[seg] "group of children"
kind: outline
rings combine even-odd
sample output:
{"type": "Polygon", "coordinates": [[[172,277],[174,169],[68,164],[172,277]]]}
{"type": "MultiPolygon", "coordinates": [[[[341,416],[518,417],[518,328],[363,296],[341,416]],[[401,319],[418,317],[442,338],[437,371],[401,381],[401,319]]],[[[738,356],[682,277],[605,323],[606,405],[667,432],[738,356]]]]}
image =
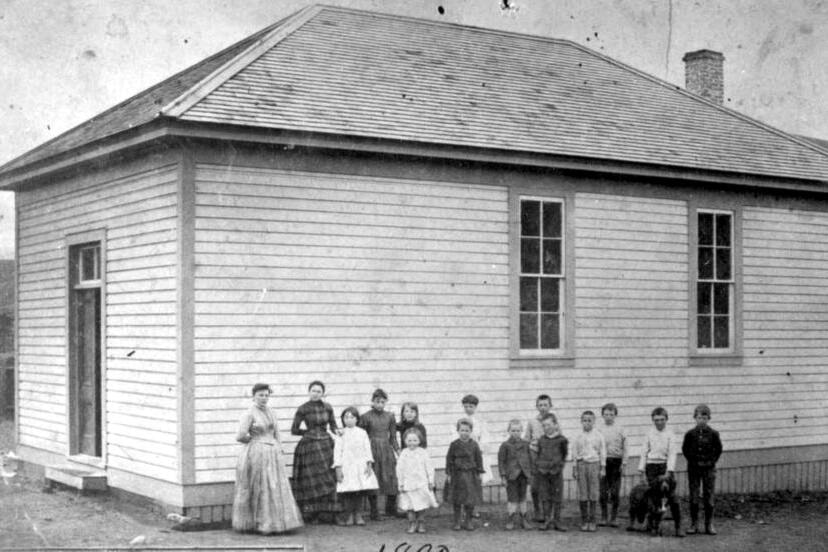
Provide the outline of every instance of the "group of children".
{"type": "MultiPolygon", "coordinates": [[[[523,528],[533,527],[527,518],[526,487],[531,483],[535,515],[541,530],[566,531],[560,517],[563,488],[563,468],[570,450],[568,440],[561,434],[549,395],[540,395],[536,401],[538,416],[530,421],[522,437],[523,424],[518,418],[510,421],[508,427],[509,438],[501,445],[497,460],[501,479],[506,481],[509,519],[505,529],[514,529],[518,521],[523,528]]],[[[614,403],[607,403],[600,409],[604,424],[599,430],[595,428],[595,413],[589,409],[581,414],[581,430],[572,441],[573,477],[576,481],[581,520],[580,531],[596,531],[598,525],[618,527],[617,518],[621,480],[628,455],[628,440],[624,431],[615,422],[618,411],[614,403]],[[600,503],[602,521],[596,524],[596,507],[600,503]]],[[[690,534],[699,533],[699,490],[703,491],[704,533],[716,535],[713,525],[713,502],[715,482],[715,465],[723,450],[719,434],[708,425],[711,415],[709,407],[701,403],[694,411],[696,426],[685,434],[681,449],[687,462],[690,502],[690,534]]],[[[673,480],[678,449],[675,435],[667,427],[668,414],[664,408],[658,407],[651,412],[653,426],[647,434],[641,449],[638,471],[643,474],[650,488],[654,488],[663,476],[673,480]]],[[[680,508],[675,495],[672,491],[668,498],[672,516],[677,527],[676,536],[683,537],[680,508]]],[[[634,530],[632,518],[628,530],[634,530]]]]}
{"type": "MultiPolygon", "coordinates": [[[[409,520],[407,533],[426,533],[424,513],[436,506],[434,470],[427,448],[426,429],[420,421],[417,404],[408,401],[402,405],[400,423],[385,408],[389,396],[380,388],[373,391],[370,411],[360,414],[353,405],[341,412],[342,429],[338,428],[330,405],[322,400],[325,385],[317,381],[309,386],[310,400],[298,408],[291,432],[303,436],[294,453],[293,491],[299,508],[287,488],[275,419],[265,406],[271,389],[262,383],[254,387],[254,407],[243,417],[238,438],[246,446],[239,461],[234,527],[240,530],[284,529],[302,525],[295,518],[286,523],[260,522],[260,512],[274,509],[259,505],[250,498],[263,495],[255,489],[265,451],[268,465],[276,466],[281,490],[276,502],[312,521],[320,511],[336,512],[333,517],[339,525],[365,525],[361,507],[367,498],[371,520],[381,520],[376,498],[385,495],[385,515],[396,516],[400,509],[409,520]],[[265,448],[250,449],[252,443],[262,442],[265,448]]],[[[497,465],[507,491],[507,529],[535,527],[528,518],[527,490],[530,486],[535,518],[541,530],[567,531],[561,521],[564,465],[571,453],[580,506],[582,531],[595,531],[598,525],[616,527],[622,471],[629,453],[626,433],[614,422],[619,411],[611,402],[602,407],[603,426],[595,428],[595,413],[588,410],[581,414],[582,431],[571,442],[562,435],[548,394],[536,398],[537,415],[524,424],[519,418],[508,422],[508,439],[498,448],[497,465]],[[596,505],[601,504],[601,523],[596,523],[596,505]]],[[[482,502],[482,485],[492,479],[486,447],[487,437],[485,424],[475,412],[480,401],[472,394],[462,398],[464,415],[454,425],[457,435],[446,453],[444,501],[453,505],[453,530],[474,530],[475,507],[482,502]]],[[[709,427],[710,409],[701,404],[693,414],[698,425],[686,433],[682,450],[687,460],[690,492],[691,533],[698,532],[699,490],[703,487],[704,529],[709,534],[715,534],[712,524],[715,466],[722,449],[718,433],[709,427]]],[[[666,428],[667,412],[661,407],[652,412],[653,425],[643,444],[639,469],[651,485],[664,474],[672,478],[678,449],[674,434],[666,428]]],[[[670,496],[674,519],[679,527],[680,512],[674,496],[670,496]]]]}

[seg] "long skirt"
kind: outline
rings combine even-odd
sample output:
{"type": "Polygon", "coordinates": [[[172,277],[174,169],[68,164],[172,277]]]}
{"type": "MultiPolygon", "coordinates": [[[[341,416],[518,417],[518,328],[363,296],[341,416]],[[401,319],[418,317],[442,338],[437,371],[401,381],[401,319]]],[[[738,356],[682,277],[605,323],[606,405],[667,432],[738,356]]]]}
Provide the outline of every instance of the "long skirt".
{"type": "Polygon", "coordinates": [[[263,534],[278,533],[301,527],[303,523],[301,514],[294,499],[287,476],[287,471],[278,444],[253,440],[244,446],[237,462],[235,490],[232,519],[232,527],[239,532],[256,531],[263,534]]]}
{"type": "Polygon", "coordinates": [[[396,456],[393,448],[387,439],[371,439],[371,449],[374,460],[374,470],[378,481],[379,487],[377,493],[383,495],[396,495],[398,492],[398,484],[396,474],[396,456]]]}
{"type": "Polygon", "coordinates": [[[335,471],[332,467],[334,441],[328,434],[319,439],[305,434],[297,445],[294,453],[293,476],[293,493],[303,513],[327,512],[334,512],[338,510],[336,498],[336,478],[335,471]]]}

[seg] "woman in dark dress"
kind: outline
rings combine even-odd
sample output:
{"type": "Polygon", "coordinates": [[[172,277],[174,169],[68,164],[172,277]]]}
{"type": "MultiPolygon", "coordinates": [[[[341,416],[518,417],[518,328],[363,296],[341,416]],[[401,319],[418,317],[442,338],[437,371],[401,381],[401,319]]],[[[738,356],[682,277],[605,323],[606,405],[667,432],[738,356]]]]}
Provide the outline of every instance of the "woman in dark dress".
{"type": "Polygon", "coordinates": [[[338,429],[331,405],[323,400],[326,386],[320,381],[312,381],[308,388],[310,400],[303,404],[297,409],[291,429],[292,434],[302,437],[294,450],[293,471],[293,493],[306,521],[315,522],[319,514],[324,512],[333,513],[337,512],[336,493],[336,475],[333,467],[334,449],[334,442],[329,430],[335,433],[338,429]]]}

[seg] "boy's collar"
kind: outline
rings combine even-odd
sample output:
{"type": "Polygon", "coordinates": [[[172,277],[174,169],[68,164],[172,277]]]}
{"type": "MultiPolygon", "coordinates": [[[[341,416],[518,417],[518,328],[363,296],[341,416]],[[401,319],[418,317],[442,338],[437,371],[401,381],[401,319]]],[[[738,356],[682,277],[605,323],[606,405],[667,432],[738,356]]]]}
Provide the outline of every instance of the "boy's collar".
{"type": "Polygon", "coordinates": [[[555,437],[561,434],[560,430],[556,430],[553,434],[549,435],[544,432],[544,436],[551,438],[555,437]]]}

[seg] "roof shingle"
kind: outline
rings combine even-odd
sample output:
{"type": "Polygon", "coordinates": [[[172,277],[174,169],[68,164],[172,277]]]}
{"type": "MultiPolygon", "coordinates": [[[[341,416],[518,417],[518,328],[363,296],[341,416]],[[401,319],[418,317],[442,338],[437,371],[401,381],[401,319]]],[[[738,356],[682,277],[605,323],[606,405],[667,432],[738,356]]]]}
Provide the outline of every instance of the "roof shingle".
{"type": "Polygon", "coordinates": [[[484,148],[555,155],[788,178],[828,181],[828,157],[808,144],[730,110],[712,104],[677,87],[644,74],[572,42],[345,9],[324,7],[305,11],[305,17],[291,20],[296,28],[281,34],[271,48],[245,54],[250,44],[275,36],[280,27],[272,26],[117,107],[5,167],[12,168],[144,122],[168,102],[165,114],[181,120],[484,148]],[[229,74],[210,74],[234,59],[239,70],[229,74]]]}

